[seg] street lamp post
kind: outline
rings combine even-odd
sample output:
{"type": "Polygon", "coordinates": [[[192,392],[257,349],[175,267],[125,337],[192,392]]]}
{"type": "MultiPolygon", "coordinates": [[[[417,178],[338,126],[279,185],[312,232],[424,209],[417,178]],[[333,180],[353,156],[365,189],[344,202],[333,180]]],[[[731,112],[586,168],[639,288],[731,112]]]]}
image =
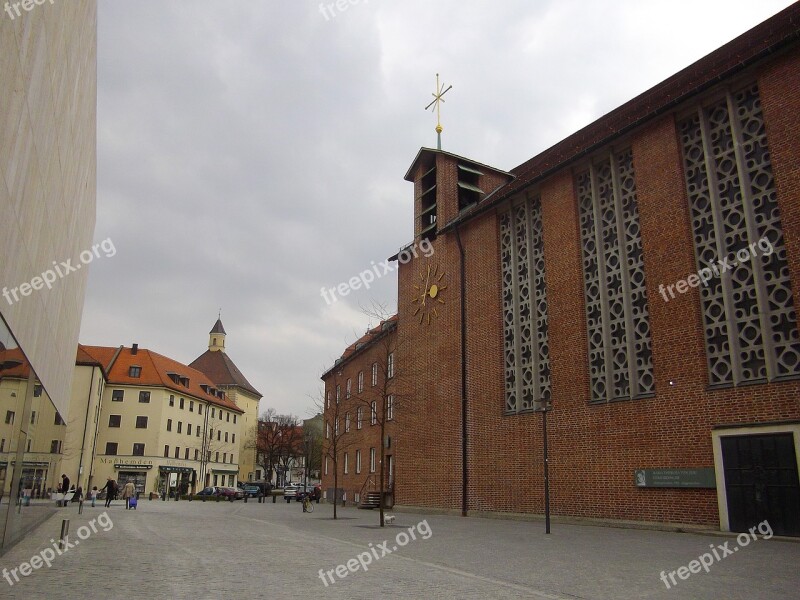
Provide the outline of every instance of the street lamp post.
{"type": "Polygon", "coordinates": [[[309,471],[310,455],[311,436],[307,434],[304,436],[305,456],[304,483],[304,492],[307,492],[309,471]]]}
{"type": "Polygon", "coordinates": [[[547,413],[552,410],[552,406],[549,401],[536,403],[535,412],[542,412],[542,427],[543,449],[543,463],[544,485],[545,518],[546,534],[550,534],[550,508],[548,454],[547,419],[547,413]]]}

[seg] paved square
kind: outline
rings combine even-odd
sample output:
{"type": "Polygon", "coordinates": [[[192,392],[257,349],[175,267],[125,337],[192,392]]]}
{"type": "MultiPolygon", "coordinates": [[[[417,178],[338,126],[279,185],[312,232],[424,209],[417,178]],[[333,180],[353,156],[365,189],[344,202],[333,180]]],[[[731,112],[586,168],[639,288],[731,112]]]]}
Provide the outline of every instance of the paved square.
{"type": "Polygon", "coordinates": [[[163,502],[143,500],[135,512],[116,502],[107,512],[113,527],[88,527],[106,509],[85,507],[83,516],[73,507],[64,509],[0,558],[0,565],[9,571],[52,545],[60,532],[61,518],[70,518],[70,549],[13,585],[0,578],[0,598],[31,599],[89,595],[93,598],[160,599],[286,598],[305,596],[332,598],[490,598],[603,599],[674,598],[784,599],[797,596],[800,589],[800,543],[759,539],[712,564],[708,572],[693,574],[668,590],[660,578],[661,571],[674,571],[717,546],[738,546],[734,536],[686,534],[555,524],[547,537],[542,523],[398,513],[394,523],[382,530],[377,527],[377,512],[340,508],[340,520],[332,521],[332,506],[318,504],[313,514],[303,514],[300,503],[163,502]]]}

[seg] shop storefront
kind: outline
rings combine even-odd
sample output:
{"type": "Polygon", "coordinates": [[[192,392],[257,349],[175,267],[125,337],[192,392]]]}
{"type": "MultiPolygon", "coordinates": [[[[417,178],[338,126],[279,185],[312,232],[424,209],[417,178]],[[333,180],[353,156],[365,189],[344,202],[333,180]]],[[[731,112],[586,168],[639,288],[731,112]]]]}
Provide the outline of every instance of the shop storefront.
{"type": "Polygon", "coordinates": [[[190,467],[164,465],[159,467],[159,490],[162,494],[166,490],[169,497],[175,497],[176,491],[182,494],[187,494],[194,489],[197,476],[195,470],[190,467]]]}

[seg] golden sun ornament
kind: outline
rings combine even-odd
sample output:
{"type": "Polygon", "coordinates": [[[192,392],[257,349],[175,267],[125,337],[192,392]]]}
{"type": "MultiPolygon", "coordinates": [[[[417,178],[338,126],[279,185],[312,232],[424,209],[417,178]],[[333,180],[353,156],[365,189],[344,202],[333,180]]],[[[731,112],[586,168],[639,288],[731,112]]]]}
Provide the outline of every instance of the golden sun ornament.
{"type": "Polygon", "coordinates": [[[412,304],[416,304],[413,316],[419,317],[419,323],[422,324],[430,325],[432,317],[438,316],[437,306],[445,303],[440,294],[449,287],[440,283],[445,275],[444,270],[440,270],[439,265],[433,267],[429,264],[426,269],[420,270],[420,283],[413,285],[417,292],[412,300],[412,304]]]}

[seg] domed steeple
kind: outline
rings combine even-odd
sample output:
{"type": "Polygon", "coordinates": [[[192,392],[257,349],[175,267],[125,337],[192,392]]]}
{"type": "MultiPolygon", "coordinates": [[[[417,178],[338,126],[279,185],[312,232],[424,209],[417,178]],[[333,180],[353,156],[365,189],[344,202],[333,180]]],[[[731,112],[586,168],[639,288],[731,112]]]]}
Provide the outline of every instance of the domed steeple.
{"type": "Polygon", "coordinates": [[[220,316],[209,333],[210,337],[208,349],[210,351],[218,351],[225,352],[225,341],[226,333],[222,324],[220,316]]]}

